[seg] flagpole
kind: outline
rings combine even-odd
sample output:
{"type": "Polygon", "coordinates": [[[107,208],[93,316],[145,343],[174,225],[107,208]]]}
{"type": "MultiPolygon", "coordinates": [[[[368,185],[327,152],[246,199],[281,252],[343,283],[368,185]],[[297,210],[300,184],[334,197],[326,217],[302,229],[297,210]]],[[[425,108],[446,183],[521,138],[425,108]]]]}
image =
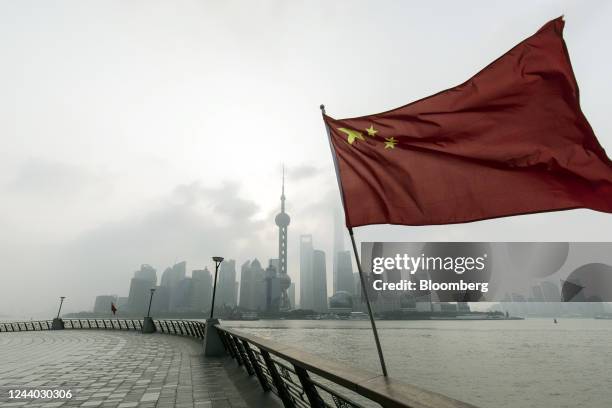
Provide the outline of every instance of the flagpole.
{"type": "MultiPolygon", "coordinates": [[[[351,239],[354,256],[357,264],[362,288],[362,293],[366,303],[369,317],[376,345],[383,376],[387,377],[388,375],[386,366],[377,330],[368,295],[367,287],[355,241],[352,227],[347,227],[351,239]]],[[[336,158],[329,131],[326,123],[326,128],[329,140],[339,188],[343,206],[344,208],[344,198],[337,166],[336,158]]],[[[325,114],[325,105],[319,105],[323,116],[325,114]]]]}
{"type": "Polygon", "coordinates": [[[348,229],[352,244],[353,250],[359,273],[361,283],[362,291],[367,307],[370,321],[372,328],[381,366],[382,371],[384,376],[388,377],[387,370],[383,354],[376,326],[371,307],[368,294],[367,287],[355,241],[353,231],[350,227],[348,229]]]}

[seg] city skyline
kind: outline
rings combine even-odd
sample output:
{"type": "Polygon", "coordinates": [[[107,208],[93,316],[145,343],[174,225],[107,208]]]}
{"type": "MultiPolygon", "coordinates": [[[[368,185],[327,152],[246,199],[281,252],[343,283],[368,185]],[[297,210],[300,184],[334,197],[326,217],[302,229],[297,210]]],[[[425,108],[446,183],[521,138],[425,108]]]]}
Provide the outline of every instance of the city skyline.
{"type": "MultiPolygon", "coordinates": [[[[89,308],[94,294],[114,292],[143,261],[160,268],[182,258],[197,269],[212,268],[211,255],[224,254],[238,260],[277,257],[278,229],[270,220],[278,213],[278,176],[283,162],[287,164],[287,211],[292,218],[288,240],[288,272],[299,287],[299,236],[312,233],[318,248],[325,249],[329,295],[333,290],[334,209],[342,205],[319,107],[323,102],[332,117],[351,117],[386,111],[459,84],[556,16],[566,15],[565,37],[580,88],[581,107],[604,148],[612,152],[612,125],[608,119],[607,102],[612,86],[606,79],[612,67],[612,60],[601,38],[610,38],[612,28],[604,21],[612,5],[603,2],[587,7],[576,1],[530,3],[529,14],[512,3],[475,2],[468,14],[460,3],[448,2],[425,6],[396,2],[353,2],[348,13],[345,4],[323,2],[291,3],[269,0],[254,8],[235,3],[187,2],[180,6],[159,3],[146,15],[135,4],[111,1],[112,8],[60,2],[35,10],[20,1],[0,5],[0,44],[5,62],[0,66],[2,151],[0,155],[0,256],[3,262],[0,308],[5,315],[42,318],[56,308],[58,296],[66,296],[66,312],[89,308]]],[[[522,241],[526,235],[537,241],[608,241],[612,217],[591,211],[577,210],[454,225],[425,227],[373,226],[354,229],[357,241],[522,241]]]]}

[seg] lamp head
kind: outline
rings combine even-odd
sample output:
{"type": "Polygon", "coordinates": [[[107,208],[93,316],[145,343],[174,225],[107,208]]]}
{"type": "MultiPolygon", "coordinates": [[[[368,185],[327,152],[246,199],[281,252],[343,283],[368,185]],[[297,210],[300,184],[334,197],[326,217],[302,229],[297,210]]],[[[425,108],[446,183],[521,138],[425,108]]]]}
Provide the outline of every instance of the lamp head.
{"type": "Polygon", "coordinates": [[[223,261],[224,259],[224,258],[219,256],[215,256],[211,258],[214,260],[214,261],[219,263],[223,261]]]}
{"type": "Polygon", "coordinates": [[[151,293],[155,292],[156,288],[152,288],[150,289],[151,293]]]}

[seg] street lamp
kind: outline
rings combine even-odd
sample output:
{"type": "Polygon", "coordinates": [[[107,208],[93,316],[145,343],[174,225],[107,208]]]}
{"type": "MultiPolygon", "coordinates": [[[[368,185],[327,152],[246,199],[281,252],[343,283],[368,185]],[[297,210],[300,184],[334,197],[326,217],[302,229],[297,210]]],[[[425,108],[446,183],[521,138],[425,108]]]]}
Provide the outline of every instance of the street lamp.
{"type": "Polygon", "coordinates": [[[150,291],[150,299],[148,308],[147,317],[150,317],[150,313],[152,301],[153,296],[156,289],[155,288],[151,288],[150,291]]]}
{"type": "Polygon", "coordinates": [[[211,306],[210,319],[214,319],[213,318],[215,299],[217,281],[218,271],[219,266],[224,259],[223,257],[217,256],[212,257],[212,258],[215,263],[215,275],[213,289],[212,304],[211,306]]]}
{"type": "Polygon", "coordinates": [[[63,302],[66,297],[65,296],[61,296],[60,299],[60,303],[58,311],[57,318],[59,319],[62,306],[63,302]]]}

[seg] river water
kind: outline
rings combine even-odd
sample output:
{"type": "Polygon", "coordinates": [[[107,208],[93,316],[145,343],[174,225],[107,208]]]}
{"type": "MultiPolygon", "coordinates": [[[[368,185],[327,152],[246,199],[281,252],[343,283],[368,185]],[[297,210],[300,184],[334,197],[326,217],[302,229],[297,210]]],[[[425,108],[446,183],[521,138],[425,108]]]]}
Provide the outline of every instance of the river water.
{"type": "MultiPolygon", "coordinates": [[[[577,407],[612,408],[612,320],[578,319],[561,319],[557,325],[550,319],[528,319],[521,321],[379,321],[377,325],[390,376],[421,387],[482,407],[518,407],[522,408],[577,407]]],[[[369,321],[353,321],[261,320],[257,321],[224,321],[222,324],[303,349],[316,354],[330,357],[348,364],[372,371],[380,369],[369,321]]]]}

